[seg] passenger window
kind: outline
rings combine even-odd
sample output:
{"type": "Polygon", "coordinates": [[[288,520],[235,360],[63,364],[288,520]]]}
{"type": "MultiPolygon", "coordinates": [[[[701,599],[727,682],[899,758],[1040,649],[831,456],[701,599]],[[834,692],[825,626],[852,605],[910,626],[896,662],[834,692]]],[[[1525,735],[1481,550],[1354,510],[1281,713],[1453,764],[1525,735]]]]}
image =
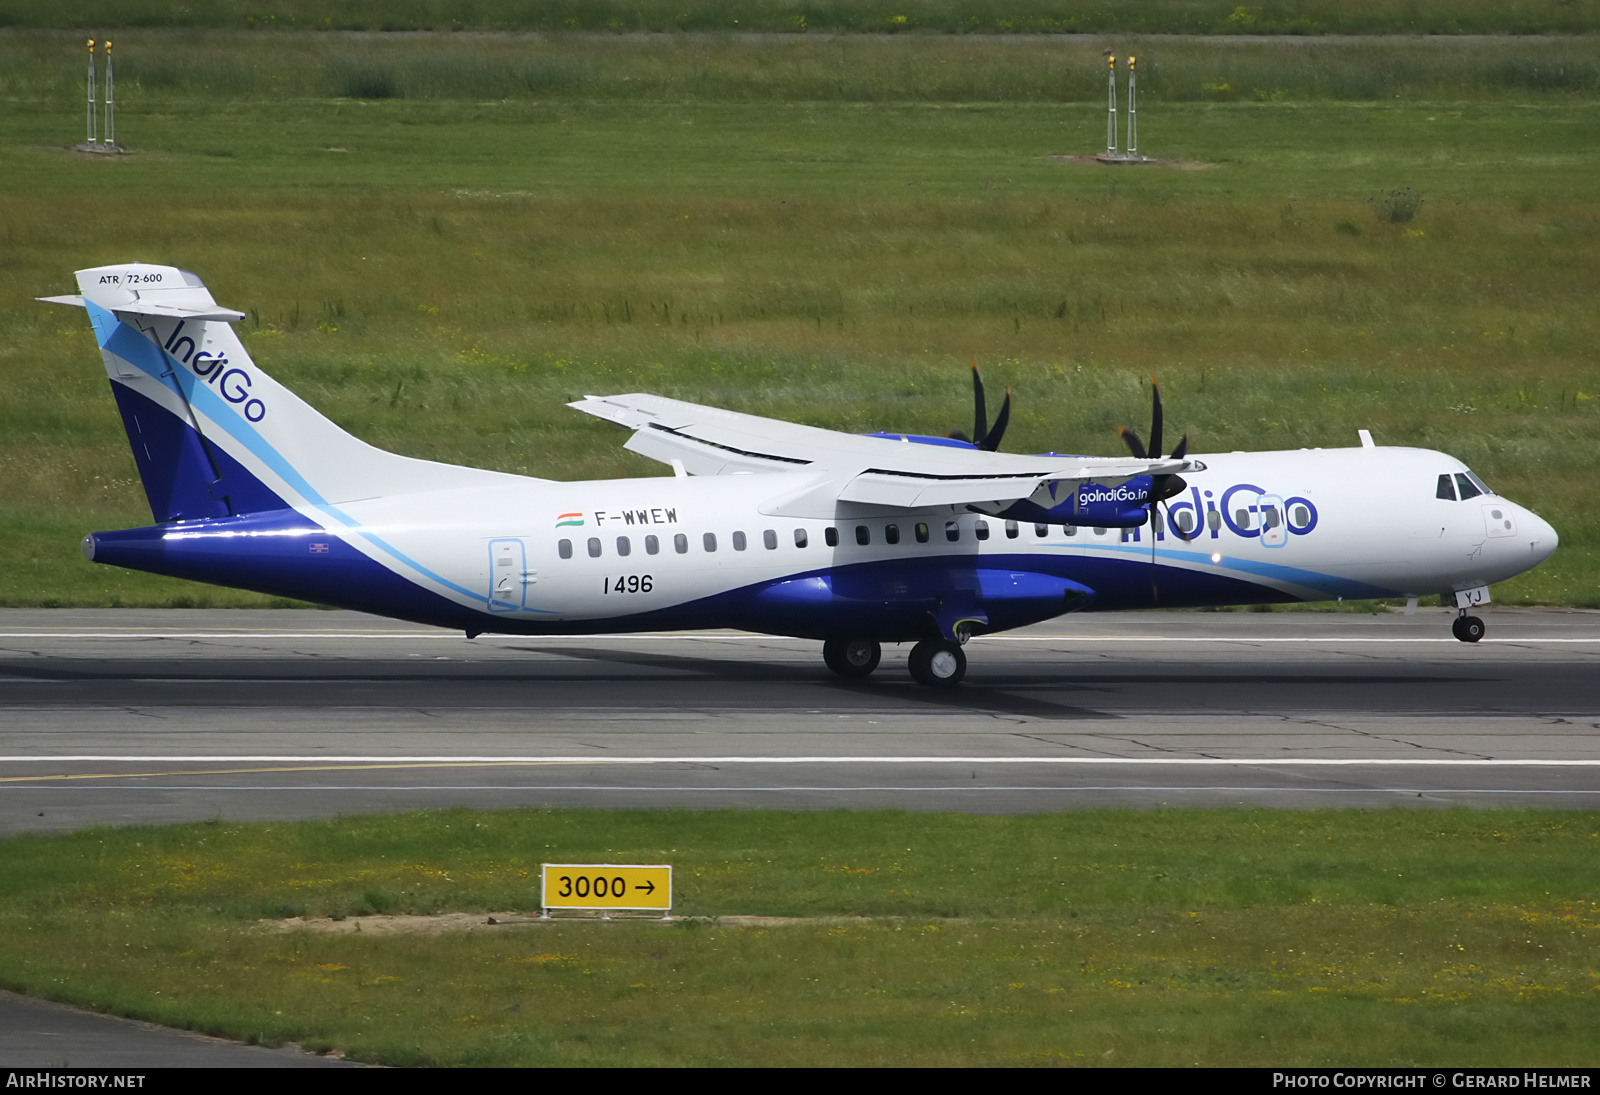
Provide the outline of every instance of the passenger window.
{"type": "Polygon", "coordinates": [[[587,548],[589,556],[595,558],[600,557],[602,550],[601,542],[599,538],[589,538],[587,542],[587,548]]]}
{"type": "Polygon", "coordinates": [[[659,541],[658,537],[652,534],[645,537],[645,549],[648,555],[655,555],[659,553],[659,541]]]}
{"type": "Polygon", "coordinates": [[[1173,527],[1179,532],[1187,535],[1192,529],[1194,522],[1192,514],[1186,511],[1180,511],[1172,520],[1173,527]]]}
{"type": "Polygon", "coordinates": [[[745,551],[747,546],[746,534],[742,531],[735,531],[732,535],[732,545],[735,551],[745,551]]]}
{"type": "Polygon", "coordinates": [[[1221,527],[1221,516],[1219,511],[1214,509],[1208,511],[1206,517],[1206,521],[1208,529],[1213,532],[1219,531],[1221,527]]]}
{"type": "Polygon", "coordinates": [[[871,538],[869,526],[862,525],[857,525],[855,531],[856,542],[861,546],[870,546],[871,538]]]}
{"type": "Polygon", "coordinates": [[[959,523],[953,519],[945,523],[945,533],[948,541],[953,542],[958,542],[960,538],[960,530],[959,523]]]}
{"type": "Polygon", "coordinates": [[[1436,498],[1444,500],[1457,500],[1454,486],[1450,473],[1445,473],[1438,476],[1436,492],[1436,498]]]}
{"type": "Polygon", "coordinates": [[[885,526],[885,540],[887,544],[894,545],[899,544],[900,536],[898,526],[894,524],[890,524],[885,526]]]}
{"type": "Polygon", "coordinates": [[[1310,516],[1307,506],[1296,506],[1294,512],[1295,525],[1302,530],[1309,524],[1310,516]]]}
{"type": "Polygon", "coordinates": [[[572,543],[570,539],[563,539],[558,542],[558,554],[561,559],[571,559],[573,554],[572,543]]]}
{"type": "Polygon", "coordinates": [[[625,557],[631,554],[631,544],[628,536],[618,536],[616,542],[617,555],[625,557]]]}
{"type": "Polygon", "coordinates": [[[1063,525],[1063,532],[1068,537],[1075,537],[1078,531],[1078,527],[1073,525],[1063,525]]]}
{"type": "Polygon", "coordinates": [[[1251,516],[1248,510],[1244,508],[1239,508],[1235,514],[1235,524],[1242,529],[1249,529],[1251,526],[1251,516]]]}
{"type": "Polygon", "coordinates": [[[1455,477],[1459,490],[1459,496],[1462,501],[1478,496],[1483,493],[1466,474],[1457,473],[1455,477]]]}
{"type": "Polygon", "coordinates": [[[1046,538],[1049,534],[1049,524],[1037,523],[1034,526],[1035,534],[1037,538],[1046,538]]]}
{"type": "Polygon", "coordinates": [[[989,537],[989,527],[986,521],[979,520],[975,522],[975,530],[977,539],[981,541],[986,541],[989,537]]]}
{"type": "Polygon", "coordinates": [[[1268,529],[1274,529],[1280,524],[1278,511],[1273,507],[1263,507],[1261,511],[1263,519],[1264,527],[1268,529]]]}
{"type": "Polygon", "coordinates": [[[794,532],[794,540],[796,548],[806,548],[808,544],[808,536],[806,530],[802,528],[796,528],[794,532]]]}
{"type": "Polygon", "coordinates": [[[717,539],[714,533],[707,532],[703,534],[703,544],[704,550],[708,553],[714,553],[717,549],[717,539]]]}
{"type": "Polygon", "coordinates": [[[677,554],[686,554],[688,550],[688,539],[686,534],[679,533],[674,536],[674,549],[677,554]]]}
{"type": "Polygon", "coordinates": [[[825,542],[828,547],[837,547],[839,540],[837,527],[825,527],[825,542]]]}
{"type": "Polygon", "coordinates": [[[929,542],[930,538],[930,531],[929,526],[925,523],[917,523],[914,530],[915,538],[918,543],[925,544],[929,542]]]}
{"type": "Polygon", "coordinates": [[[777,535],[775,530],[768,529],[763,532],[763,540],[765,548],[769,550],[776,550],[777,546],[777,535]]]}
{"type": "Polygon", "coordinates": [[[1017,522],[1013,520],[1009,520],[1005,522],[1005,531],[1008,539],[1014,539],[1018,537],[1019,533],[1019,527],[1017,522]]]}

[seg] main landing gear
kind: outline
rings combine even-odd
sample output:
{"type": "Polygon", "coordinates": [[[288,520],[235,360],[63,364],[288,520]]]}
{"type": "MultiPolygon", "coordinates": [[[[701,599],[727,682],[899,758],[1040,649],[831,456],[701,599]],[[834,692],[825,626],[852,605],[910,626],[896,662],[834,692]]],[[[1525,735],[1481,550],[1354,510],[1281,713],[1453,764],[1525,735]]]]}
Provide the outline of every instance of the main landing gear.
{"type": "Polygon", "coordinates": [[[1463,609],[1461,613],[1452,623],[1452,632],[1455,638],[1463,642],[1476,643],[1484,636],[1486,628],[1482,619],[1468,614],[1463,609]]]}
{"type": "Polygon", "coordinates": [[[877,668],[881,658],[881,646],[877,641],[862,639],[832,639],[825,641],[823,648],[823,659],[828,668],[839,676],[847,678],[864,678],[877,668]]]}
{"type": "MultiPolygon", "coordinates": [[[[960,682],[966,670],[967,660],[959,644],[943,639],[929,639],[917,643],[909,654],[908,667],[912,677],[922,685],[935,688],[951,688],[960,682]]],[[[864,678],[877,668],[881,659],[881,646],[877,641],[862,639],[832,639],[825,641],[823,648],[824,662],[833,673],[848,679],[864,678]]]]}

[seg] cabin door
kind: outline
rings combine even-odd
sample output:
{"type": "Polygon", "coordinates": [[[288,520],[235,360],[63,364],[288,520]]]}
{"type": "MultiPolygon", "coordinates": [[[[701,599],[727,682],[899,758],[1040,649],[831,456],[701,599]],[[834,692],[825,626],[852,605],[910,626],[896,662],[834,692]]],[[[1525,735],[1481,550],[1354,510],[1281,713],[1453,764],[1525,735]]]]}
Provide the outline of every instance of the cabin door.
{"type": "Polygon", "coordinates": [[[522,611],[526,606],[527,587],[532,583],[533,574],[528,570],[524,541],[518,538],[504,538],[489,541],[489,586],[487,602],[488,611],[502,613],[522,611]]]}

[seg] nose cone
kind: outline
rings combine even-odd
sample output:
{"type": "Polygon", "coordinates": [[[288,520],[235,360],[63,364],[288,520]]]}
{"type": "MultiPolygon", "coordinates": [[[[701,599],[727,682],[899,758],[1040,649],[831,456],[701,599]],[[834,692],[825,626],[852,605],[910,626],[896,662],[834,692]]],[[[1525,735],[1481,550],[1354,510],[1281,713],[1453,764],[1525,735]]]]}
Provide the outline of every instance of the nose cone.
{"type": "Polygon", "coordinates": [[[1541,563],[1555,551],[1559,543],[1559,536],[1550,524],[1528,510],[1518,507],[1521,511],[1518,516],[1517,527],[1519,534],[1518,540],[1527,545],[1526,567],[1530,568],[1541,563]]]}

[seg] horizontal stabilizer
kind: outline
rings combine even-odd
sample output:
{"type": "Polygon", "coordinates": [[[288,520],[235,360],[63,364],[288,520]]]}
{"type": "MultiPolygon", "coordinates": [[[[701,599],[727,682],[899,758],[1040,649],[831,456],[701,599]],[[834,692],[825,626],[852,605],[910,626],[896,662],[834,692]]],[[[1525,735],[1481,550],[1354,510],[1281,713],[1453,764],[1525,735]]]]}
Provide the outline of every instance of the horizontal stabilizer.
{"type": "MultiPolygon", "coordinates": [[[[231,323],[241,321],[246,318],[244,313],[219,307],[187,306],[144,300],[136,300],[130,303],[118,305],[112,310],[119,314],[141,315],[170,318],[198,320],[212,320],[231,323]]],[[[34,298],[41,302],[82,307],[86,307],[86,299],[80,295],[34,298]]]]}

